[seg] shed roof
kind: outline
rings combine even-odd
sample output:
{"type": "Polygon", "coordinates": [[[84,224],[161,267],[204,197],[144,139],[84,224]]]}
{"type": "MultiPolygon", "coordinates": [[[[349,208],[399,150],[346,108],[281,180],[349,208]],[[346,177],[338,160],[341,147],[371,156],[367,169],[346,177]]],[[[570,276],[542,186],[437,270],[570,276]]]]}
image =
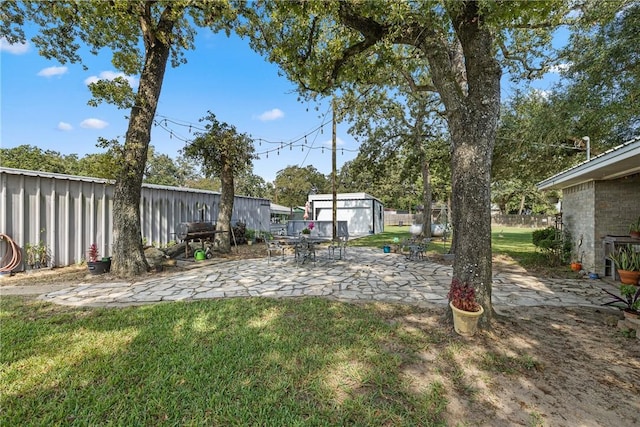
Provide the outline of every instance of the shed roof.
{"type": "Polygon", "coordinates": [[[543,190],[561,189],[577,185],[586,182],[592,181],[611,180],[637,173],[640,173],[640,136],[639,136],[575,166],[542,181],[537,184],[538,189],[543,190]]]}
{"type": "Polygon", "coordinates": [[[292,209],[288,207],[271,202],[270,205],[270,210],[272,214],[286,214],[286,215],[290,214],[292,209]]]}
{"type": "MultiPolygon", "coordinates": [[[[100,178],[74,175],[46,172],[34,170],[28,170],[13,168],[0,167],[0,173],[5,173],[13,175],[20,175],[72,181],[78,181],[92,183],[98,183],[114,185],[116,180],[100,178]]],[[[220,195],[222,193],[215,191],[184,187],[178,187],[172,186],[142,183],[142,187],[159,190],[175,191],[195,193],[220,195]]],[[[239,198],[257,199],[266,201],[269,200],[261,197],[255,197],[240,195],[234,195],[234,197],[239,198]]]]}
{"type": "MultiPolygon", "coordinates": [[[[377,201],[381,203],[381,201],[375,197],[363,192],[358,193],[338,193],[336,196],[338,200],[373,200],[377,201]]],[[[319,200],[332,200],[333,196],[332,194],[315,194],[307,196],[310,201],[319,200]]]]}

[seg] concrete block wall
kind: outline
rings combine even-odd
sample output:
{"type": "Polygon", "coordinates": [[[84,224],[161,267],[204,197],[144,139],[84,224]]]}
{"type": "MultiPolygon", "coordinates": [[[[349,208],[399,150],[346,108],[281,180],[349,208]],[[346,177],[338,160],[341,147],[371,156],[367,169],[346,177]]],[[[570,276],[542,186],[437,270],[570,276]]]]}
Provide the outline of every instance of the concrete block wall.
{"type": "MultiPolygon", "coordinates": [[[[562,207],[564,228],[571,233],[575,249],[581,235],[583,241],[580,251],[584,251],[583,266],[589,271],[604,274],[604,254],[602,240],[607,235],[627,236],[629,229],[629,224],[637,220],[640,215],[640,174],[637,174],[615,180],[603,181],[592,181],[563,189],[563,196],[562,207]]],[[[579,258],[580,253],[574,255],[579,258]]]]}
{"type": "Polygon", "coordinates": [[[562,220],[564,229],[570,233],[573,245],[573,252],[572,259],[579,260],[582,254],[583,268],[589,271],[598,272],[597,268],[595,254],[596,243],[594,238],[595,216],[594,208],[595,202],[595,182],[589,182],[563,189],[562,210],[563,216],[562,220]],[[580,239],[582,239],[582,245],[578,247],[580,239]]]}
{"type": "MultiPolygon", "coordinates": [[[[611,181],[597,181],[595,197],[595,236],[596,242],[601,242],[605,235],[627,236],[629,232],[629,225],[637,220],[640,215],[640,173],[611,181]]],[[[604,251],[601,243],[595,247],[595,257],[601,272],[604,268],[604,251]]]]}

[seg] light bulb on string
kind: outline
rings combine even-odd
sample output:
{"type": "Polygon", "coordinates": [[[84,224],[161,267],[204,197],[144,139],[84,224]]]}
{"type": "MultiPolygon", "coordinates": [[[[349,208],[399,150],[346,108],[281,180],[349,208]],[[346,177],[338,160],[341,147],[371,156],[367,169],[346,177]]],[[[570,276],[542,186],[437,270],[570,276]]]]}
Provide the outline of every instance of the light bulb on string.
{"type": "Polygon", "coordinates": [[[192,131],[192,127],[190,124],[189,126],[189,131],[190,135],[192,131]]]}
{"type": "Polygon", "coordinates": [[[290,150],[291,152],[292,150],[293,144],[289,144],[290,150]]]}
{"type": "Polygon", "coordinates": [[[322,154],[324,154],[324,147],[322,147],[322,154]]]}
{"type": "Polygon", "coordinates": [[[307,135],[305,135],[304,138],[304,143],[306,146],[307,142],[307,135]]]}

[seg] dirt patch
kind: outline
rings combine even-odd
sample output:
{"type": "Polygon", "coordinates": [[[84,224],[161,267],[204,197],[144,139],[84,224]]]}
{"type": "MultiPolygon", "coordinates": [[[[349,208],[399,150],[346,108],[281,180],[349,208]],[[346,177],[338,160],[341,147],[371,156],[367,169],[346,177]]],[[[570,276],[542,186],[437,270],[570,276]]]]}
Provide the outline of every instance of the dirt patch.
{"type": "Polygon", "coordinates": [[[620,317],[618,312],[598,309],[558,308],[505,309],[506,319],[496,322],[491,332],[482,332],[472,338],[462,338],[451,332],[451,328],[442,324],[443,309],[434,315],[433,310],[422,314],[414,314],[398,319],[407,331],[427,328],[442,338],[422,352],[418,360],[403,365],[404,373],[419,390],[436,381],[442,382],[449,401],[446,414],[447,425],[510,426],[640,426],[640,346],[636,338],[631,338],[618,331],[615,325],[620,317]]]}

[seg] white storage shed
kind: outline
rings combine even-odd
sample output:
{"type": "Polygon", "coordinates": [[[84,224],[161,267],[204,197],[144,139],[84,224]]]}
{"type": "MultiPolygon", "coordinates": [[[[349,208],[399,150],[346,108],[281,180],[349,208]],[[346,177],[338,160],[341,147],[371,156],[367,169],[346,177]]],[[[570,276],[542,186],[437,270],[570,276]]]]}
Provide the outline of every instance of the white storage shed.
{"type": "MultiPolygon", "coordinates": [[[[368,234],[376,234],[384,231],[384,207],[381,201],[372,196],[365,193],[338,193],[336,199],[337,203],[337,221],[347,221],[350,236],[360,236],[368,234]]],[[[333,194],[316,194],[307,196],[311,206],[311,219],[319,221],[332,221],[333,217],[333,194]]]]}

